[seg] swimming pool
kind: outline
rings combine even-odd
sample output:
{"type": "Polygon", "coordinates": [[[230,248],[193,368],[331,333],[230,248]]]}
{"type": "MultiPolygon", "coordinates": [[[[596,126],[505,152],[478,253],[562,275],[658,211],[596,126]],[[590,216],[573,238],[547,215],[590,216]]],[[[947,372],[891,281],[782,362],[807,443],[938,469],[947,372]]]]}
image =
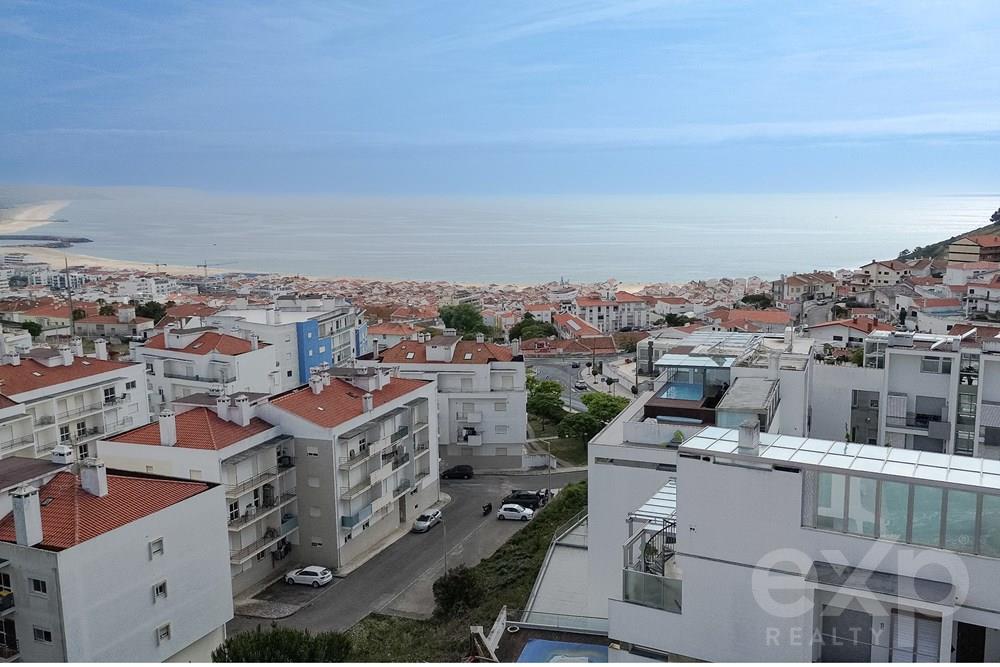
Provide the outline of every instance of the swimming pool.
{"type": "Polygon", "coordinates": [[[672,382],[666,384],[661,390],[657,396],[664,399],[686,400],[697,401],[701,400],[704,396],[703,386],[701,384],[672,382]]]}
{"type": "Polygon", "coordinates": [[[530,639],[526,643],[516,662],[540,663],[551,662],[585,662],[604,663],[608,662],[608,647],[596,644],[588,644],[537,639],[530,639]]]}

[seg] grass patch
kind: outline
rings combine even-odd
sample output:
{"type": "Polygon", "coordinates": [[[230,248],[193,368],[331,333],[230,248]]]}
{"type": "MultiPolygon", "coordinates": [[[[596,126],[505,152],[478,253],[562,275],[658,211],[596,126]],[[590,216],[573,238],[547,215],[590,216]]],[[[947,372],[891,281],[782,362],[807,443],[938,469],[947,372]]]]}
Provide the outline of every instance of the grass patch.
{"type": "Polygon", "coordinates": [[[351,662],[458,662],[467,654],[469,645],[469,626],[474,625],[490,626],[504,604],[510,609],[522,609],[526,603],[556,529],[586,507],[587,499],[586,481],[566,486],[527,526],[514,535],[492,555],[471,569],[485,589],[484,602],[473,608],[439,610],[431,620],[416,620],[378,614],[368,615],[348,632],[352,642],[351,662]]]}
{"type": "Polygon", "coordinates": [[[558,438],[547,442],[547,446],[551,454],[562,461],[578,466],[587,465],[588,458],[587,456],[588,452],[586,443],[576,438],[558,438]]]}

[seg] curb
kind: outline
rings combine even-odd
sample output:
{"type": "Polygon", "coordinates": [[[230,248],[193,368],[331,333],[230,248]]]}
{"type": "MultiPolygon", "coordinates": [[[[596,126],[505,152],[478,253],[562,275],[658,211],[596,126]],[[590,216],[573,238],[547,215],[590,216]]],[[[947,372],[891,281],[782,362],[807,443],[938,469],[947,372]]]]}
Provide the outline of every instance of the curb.
{"type": "MultiPolygon", "coordinates": [[[[544,476],[548,474],[547,470],[543,469],[523,471],[518,469],[516,470],[501,470],[477,471],[475,476],[544,476]]],[[[577,466],[573,467],[563,467],[551,470],[553,474],[587,471],[588,466],[577,466]]]]}

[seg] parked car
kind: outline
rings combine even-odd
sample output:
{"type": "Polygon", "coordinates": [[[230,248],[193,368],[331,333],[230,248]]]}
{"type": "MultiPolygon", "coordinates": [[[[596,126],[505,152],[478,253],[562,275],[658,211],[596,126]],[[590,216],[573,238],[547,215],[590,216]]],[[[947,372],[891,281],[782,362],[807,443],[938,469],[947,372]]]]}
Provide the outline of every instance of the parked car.
{"type": "Polygon", "coordinates": [[[469,465],[457,465],[444,470],[439,476],[444,479],[472,479],[474,472],[473,467],[469,465]]]}
{"type": "Polygon", "coordinates": [[[291,584],[299,584],[310,585],[315,588],[326,585],[332,581],[333,577],[332,572],[328,569],[321,566],[308,566],[302,568],[293,570],[288,573],[285,578],[286,583],[291,584]]]}
{"type": "Polygon", "coordinates": [[[412,532],[420,533],[429,531],[434,526],[442,520],[442,514],[440,510],[433,510],[420,515],[413,524],[412,532]]]}
{"type": "Polygon", "coordinates": [[[502,500],[502,505],[511,504],[517,505],[534,510],[544,505],[548,499],[548,491],[542,491],[514,490],[502,500]]]}
{"type": "Polygon", "coordinates": [[[571,368],[579,368],[580,366],[579,362],[575,362],[575,361],[571,363],[571,368]]]}
{"type": "Polygon", "coordinates": [[[498,520],[514,520],[527,521],[531,519],[534,513],[533,510],[516,504],[503,504],[497,513],[498,520]]]}
{"type": "Polygon", "coordinates": [[[578,390],[583,391],[588,389],[588,385],[584,381],[580,380],[573,385],[576,390],[578,390]]]}

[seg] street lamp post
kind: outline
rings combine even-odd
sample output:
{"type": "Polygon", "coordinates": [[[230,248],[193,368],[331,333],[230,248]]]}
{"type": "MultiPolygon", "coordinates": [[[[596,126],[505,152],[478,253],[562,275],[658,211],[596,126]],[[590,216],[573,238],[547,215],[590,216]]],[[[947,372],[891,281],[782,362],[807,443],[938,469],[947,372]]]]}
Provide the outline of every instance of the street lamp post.
{"type": "Polygon", "coordinates": [[[447,535],[447,527],[446,523],[442,520],[441,524],[443,528],[443,538],[444,560],[444,575],[447,576],[448,574],[448,563],[447,558],[448,558],[447,535]]]}

